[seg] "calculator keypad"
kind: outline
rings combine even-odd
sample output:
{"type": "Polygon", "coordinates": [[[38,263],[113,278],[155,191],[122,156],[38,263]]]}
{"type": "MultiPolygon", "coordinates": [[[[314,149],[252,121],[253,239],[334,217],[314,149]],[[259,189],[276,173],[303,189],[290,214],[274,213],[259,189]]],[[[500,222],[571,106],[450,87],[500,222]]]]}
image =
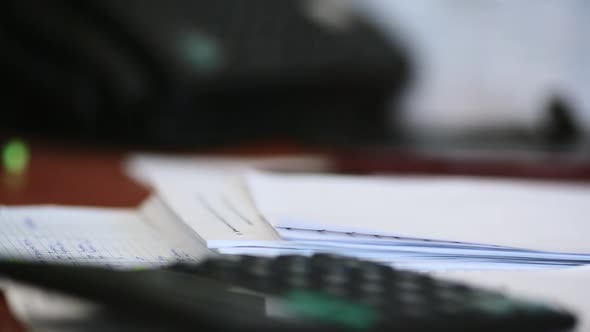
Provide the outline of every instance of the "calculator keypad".
{"type": "Polygon", "coordinates": [[[477,289],[454,282],[438,280],[426,275],[408,271],[396,270],[387,266],[351,258],[322,254],[318,254],[310,257],[300,256],[282,256],[275,258],[269,258],[245,256],[222,256],[211,259],[195,267],[194,272],[209,276],[269,294],[282,295],[294,290],[309,290],[366,305],[380,313],[381,328],[390,328],[403,326],[418,329],[434,328],[441,330],[442,324],[451,330],[455,328],[475,327],[488,326],[498,328],[517,327],[522,330],[554,327],[561,328],[573,325],[575,320],[573,316],[558,309],[535,303],[514,300],[498,293],[477,289]]]}

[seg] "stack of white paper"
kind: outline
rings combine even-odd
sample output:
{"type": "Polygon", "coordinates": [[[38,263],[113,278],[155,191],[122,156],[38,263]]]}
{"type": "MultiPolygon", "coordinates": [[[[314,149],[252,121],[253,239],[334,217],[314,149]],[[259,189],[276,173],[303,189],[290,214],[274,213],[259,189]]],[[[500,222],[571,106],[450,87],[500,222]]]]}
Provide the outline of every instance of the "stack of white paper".
{"type": "MultiPolygon", "coordinates": [[[[247,176],[248,186],[258,209],[283,239],[294,243],[285,249],[295,251],[305,248],[311,251],[326,251],[372,259],[402,267],[430,270],[437,267],[448,268],[536,268],[590,264],[590,243],[585,240],[590,228],[590,187],[541,183],[457,178],[365,178],[357,177],[250,172],[247,176]]],[[[251,247],[248,252],[261,253],[264,249],[251,247]]]]}
{"type": "Polygon", "coordinates": [[[450,177],[355,177],[269,172],[260,170],[259,164],[234,160],[227,164],[213,164],[193,159],[179,161],[138,156],[130,160],[131,170],[144,175],[141,180],[152,186],[160,198],[201,240],[207,247],[218,253],[266,255],[293,254],[309,255],[318,252],[327,252],[375,260],[403,268],[426,270],[532,269],[576,266],[590,263],[590,246],[584,237],[590,227],[586,217],[590,215],[590,188],[581,186],[486,179],[450,177]],[[169,163],[177,166],[171,170],[169,163]]]}

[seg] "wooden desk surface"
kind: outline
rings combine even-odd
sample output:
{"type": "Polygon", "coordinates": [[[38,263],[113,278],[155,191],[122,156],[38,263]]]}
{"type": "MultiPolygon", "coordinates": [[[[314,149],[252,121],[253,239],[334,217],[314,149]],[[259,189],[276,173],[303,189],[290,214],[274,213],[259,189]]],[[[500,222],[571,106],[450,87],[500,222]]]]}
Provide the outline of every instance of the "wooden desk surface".
{"type": "Polygon", "coordinates": [[[64,148],[32,145],[31,150],[31,157],[29,166],[22,176],[12,176],[2,171],[2,183],[0,187],[0,203],[4,205],[25,204],[56,204],[79,205],[112,206],[120,207],[137,205],[148,195],[148,191],[130,180],[124,173],[120,163],[124,157],[123,152],[104,150],[90,150],[79,148],[64,148]]]}

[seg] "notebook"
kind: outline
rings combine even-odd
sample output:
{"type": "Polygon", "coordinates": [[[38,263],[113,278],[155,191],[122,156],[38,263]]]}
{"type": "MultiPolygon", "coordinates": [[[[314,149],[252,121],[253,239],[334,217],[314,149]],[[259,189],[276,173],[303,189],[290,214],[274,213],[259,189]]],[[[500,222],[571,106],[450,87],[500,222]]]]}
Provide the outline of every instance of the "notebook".
{"type": "Polygon", "coordinates": [[[238,245],[262,243],[270,245],[282,241],[278,234],[260,215],[251,203],[241,177],[208,173],[205,177],[197,176],[198,185],[192,186],[186,178],[165,180],[156,193],[135,209],[84,208],[80,207],[50,206],[0,207],[0,258],[15,261],[59,262],[77,265],[95,265],[123,269],[166,265],[180,261],[187,263],[197,262],[208,255],[217,254],[217,249],[238,245]]]}
{"type": "Polygon", "coordinates": [[[33,207],[0,208],[0,257],[5,260],[20,261],[56,262],[75,265],[95,265],[116,268],[131,268],[164,265],[180,260],[198,262],[204,255],[207,249],[196,242],[188,243],[167,235],[147,223],[143,214],[133,209],[105,209],[47,206],[31,206],[33,207]]]}

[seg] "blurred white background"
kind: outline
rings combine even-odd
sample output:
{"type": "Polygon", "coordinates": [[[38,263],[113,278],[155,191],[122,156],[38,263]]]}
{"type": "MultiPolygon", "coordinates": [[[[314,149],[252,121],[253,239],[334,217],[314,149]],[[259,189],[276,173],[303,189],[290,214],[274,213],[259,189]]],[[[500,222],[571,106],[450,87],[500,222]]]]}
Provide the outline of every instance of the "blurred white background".
{"type": "Polygon", "coordinates": [[[515,128],[535,132],[546,118],[546,107],[551,97],[557,95],[564,99],[572,108],[574,120],[590,135],[590,1],[582,0],[355,0],[375,17],[383,27],[405,43],[416,66],[416,76],[410,91],[404,100],[403,124],[408,128],[430,133],[452,135],[484,130],[515,128]]]}

